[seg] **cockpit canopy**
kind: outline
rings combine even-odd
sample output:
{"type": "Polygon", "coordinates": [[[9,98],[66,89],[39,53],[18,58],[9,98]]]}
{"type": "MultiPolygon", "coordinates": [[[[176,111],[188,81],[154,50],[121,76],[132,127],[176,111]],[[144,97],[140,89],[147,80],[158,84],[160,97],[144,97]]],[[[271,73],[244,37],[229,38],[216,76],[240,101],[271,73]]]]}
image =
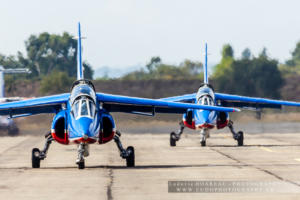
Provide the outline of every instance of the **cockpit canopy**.
{"type": "Polygon", "coordinates": [[[205,95],[201,96],[198,100],[198,104],[205,105],[213,106],[214,104],[214,102],[211,96],[207,95],[205,95]]]}
{"type": "Polygon", "coordinates": [[[211,105],[211,106],[215,104],[214,99],[215,99],[215,95],[214,94],[213,89],[206,85],[205,85],[201,87],[200,87],[197,93],[196,100],[197,98],[197,102],[198,104],[207,105],[211,105]]]}
{"type": "Polygon", "coordinates": [[[80,119],[78,118],[85,117],[94,118],[96,110],[96,108],[95,104],[92,99],[87,96],[80,96],[76,99],[75,99],[71,109],[72,114],[73,114],[75,119],[80,119]]]}
{"type": "Polygon", "coordinates": [[[86,84],[80,84],[73,87],[73,88],[71,92],[70,101],[71,105],[73,105],[75,100],[80,96],[87,96],[94,101],[95,104],[96,100],[96,94],[93,88],[86,84]]]}

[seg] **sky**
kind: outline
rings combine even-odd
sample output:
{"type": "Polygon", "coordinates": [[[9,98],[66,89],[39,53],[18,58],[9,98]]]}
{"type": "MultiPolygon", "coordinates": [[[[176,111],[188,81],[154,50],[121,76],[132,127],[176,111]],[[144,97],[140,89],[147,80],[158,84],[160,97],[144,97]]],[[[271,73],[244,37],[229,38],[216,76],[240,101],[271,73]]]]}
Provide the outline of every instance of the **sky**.
{"type": "Polygon", "coordinates": [[[94,69],[107,66],[113,69],[128,68],[139,65],[144,66],[152,56],[160,56],[164,63],[173,64],[179,64],[185,59],[189,59],[204,62],[204,44],[208,43],[209,63],[218,63],[221,57],[220,53],[223,45],[227,43],[232,45],[236,57],[240,57],[242,51],[248,46],[256,56],[265,46],[268,50],[268,55],[282,62],[290,58],[290,54],[300,39],[300,16],[299,12],[300,4],[299,0],[186,0],[87,0],[83,1],[73,0],[53,0],[49,1],[31,0],[22,1],[12,0],[8,1],[0,0],[1,6],[0,18],[1,22],[0,41],[0,53],[7,55],[15,55],[19,51],[25,53],[24,41],[32,34],[38,34],[44,32],[60,34],[66,31],[74,35],[77,35],[77,22],[81,21],[82,35],[88,37],[83,42],[83,59],[91,64],[94,69]]]}

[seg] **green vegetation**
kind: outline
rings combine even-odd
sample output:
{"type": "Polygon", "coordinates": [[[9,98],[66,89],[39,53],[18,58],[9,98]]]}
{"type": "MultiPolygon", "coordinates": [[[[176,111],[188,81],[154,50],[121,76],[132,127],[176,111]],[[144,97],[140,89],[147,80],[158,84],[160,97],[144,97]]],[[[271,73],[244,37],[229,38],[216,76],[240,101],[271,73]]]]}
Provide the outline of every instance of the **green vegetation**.
{"type": "MultiPolygon", "coordinates": [[[[246,48],[238,59],[234,54],[234,50],[229,43],[224,45],[221,52],[222,58],[220,62],[215,67],[210,79],[214,86],[216,91],[232,93],[243,95],[277,98],[283,97],[287,99],[300,99],[300,86],[298,86],[298,80],[300,80],[300,42],[298,42],[294,50],[291,54],[291,59],[280,65],[278,61],[268,56],[266,47],[264,48],[258,56],[252,55],[250,49],[246,48]]],[[[37,35],[31,35],[25,43],[26,51],[25,55],[19,52],[14,56],[7,56],[0,54],[0,64],[7,68],[29,68],[32,73],[28,74],[6,75],[6,91],[15,91],[18,85],[27,85],[36,83],[39,87],[40,92],[44,94],[50,94],[68,91],[71,84],[76,79],[77,53],[77,42],[70,34],[65,32],[61,35],[45,33],[37,35]]],[[[144,81],[148,82],[162,80],[162,82],[189,81],[199,80],[199,86],[203,79],[203,66],[201,62],[196,61],[186,60],[178,65],[164,63],[160,57],[152,57],[145,67],[127,74],[120,78],[120,81],[139,82],[144,81]]],[[[85,77],[92,80],[93,72],[92,67],[86,61],[84,64],[85,77]]],[[[109,77],[98,78],[99,81],[110,81],[109,77]]]]}
{"type": "MultiPolygon", "coordinates": [[[[42,33],[37,36],[32,34],[25,43],[26,51],[26,56],[19,52],[18,51],[17,56],[8,56],[0,55],[0,65],[2,65],[6,68],[29,68],[32,74],[25,74],[11,75],[6,78],[8,84],[6,88],[13,88],[12,84],[16,84],[15,80],[22,80],[27,79],[33,81],[37,81],[41,80],[42,82],[41,92],[45,93],[65,91],[70,84],[65,85],[61,83],[67,83],[71,80],[75,80],[77,64],[77,40],[74,40],[72,35],[65,32],[61,35],[42,33]],[[54,77],[56,73],[59,77],[54,77]],[[48,78],[52,76],[52,79],[48,78]]],[[[86,78],[92,79],[93,73],[92,67],[88,63],[84,62],[83,64],[86,78]]]]}
{"type": "Polygon", "coordinates": [[[220,63],[215,67],[215,71],[212,77],[215,87],[218,91],[237,94],[243,95],[254,96],[258,96],[276,98],[280,98],[280,92],[279,90],[283,84],[283,80],[280,72],[278,68],[278,63],[276,60],[272,59],[267,56],[267,51],[265,47],[258,57],[251,57],[251,52],[249,49],[245,49],[242,54],[242,59],[234,59],[233,51],[230,45],[224,45],[222,53],[222,59],[220,63]]]}
{"type": "Polygon", "coordinates": [[[153,57],[150,61],[146,66],[147,70],[143,69],[138,70],[128,74],[122,77],[123,80],[141,80],[162,79],[167,80],[176,79],[174,80],[183,79],[198,79],[202,80],[202,63],[198,62],[194,62],[189,60],[186,60],[178,66],[167,64],[162,63],[160,57],[153,57]]]}

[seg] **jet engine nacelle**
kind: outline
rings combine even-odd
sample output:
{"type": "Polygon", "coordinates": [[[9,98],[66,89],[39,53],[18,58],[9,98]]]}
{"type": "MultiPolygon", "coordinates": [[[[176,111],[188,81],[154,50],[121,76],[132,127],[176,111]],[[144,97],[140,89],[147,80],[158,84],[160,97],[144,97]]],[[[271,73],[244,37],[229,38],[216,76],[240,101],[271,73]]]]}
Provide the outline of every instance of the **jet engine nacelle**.
{"type": "Polygon", "coordinates": [[[186,127],[193,129],[195,129],[194,114],[193,110],[189,109],[188,110],[187,112],[183,114],[183,122],[186,127]]]}
{"type": "Polygon", "coordinates": [[[224,112],[219,112],[217,120],[217,129],[221,129],[227,126],[229,121],[229,117],[228,113],[224,112]]]}
{"type": "Polygon", "coordinates": [[[54,139],[58,142],[62,144],[69,144],[69,140],[67,130],[66,113],[63,109],[62,111],[55,115],[55,116],[52,123],[51,130],[51,134],[54,139]]]}
{"type": "Polygon", "coordinates": [[[99,143],[102,144],[106,143],[113,139],[114,135],[116,131],[115,123],[113,118],[110,114],[106,113],[102,113],[100,116],[100,128],[99,139],[99,143]]]}

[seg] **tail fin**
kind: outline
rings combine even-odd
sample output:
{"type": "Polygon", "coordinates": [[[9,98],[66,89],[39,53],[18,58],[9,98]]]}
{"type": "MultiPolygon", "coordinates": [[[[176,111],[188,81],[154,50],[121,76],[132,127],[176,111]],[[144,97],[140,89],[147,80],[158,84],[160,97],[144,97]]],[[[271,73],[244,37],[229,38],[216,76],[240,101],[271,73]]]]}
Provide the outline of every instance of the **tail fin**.
{"type": "Polygon", "coordinates": [[[207,50],[207,43],[205,43],[205,59],[204,74],[204,84],[208,84],[208,78],[207,63],[207,55],[208,57],[207,50]]]}
{"type": "Polygon", "coordinates": [[[83,71],[82,60],[82,56],[81,39],[81,35],[80,22],[78,22],[78,39],[77,46],[78,44],[77,49],[77,80],[84,79],[83,71]]]}

